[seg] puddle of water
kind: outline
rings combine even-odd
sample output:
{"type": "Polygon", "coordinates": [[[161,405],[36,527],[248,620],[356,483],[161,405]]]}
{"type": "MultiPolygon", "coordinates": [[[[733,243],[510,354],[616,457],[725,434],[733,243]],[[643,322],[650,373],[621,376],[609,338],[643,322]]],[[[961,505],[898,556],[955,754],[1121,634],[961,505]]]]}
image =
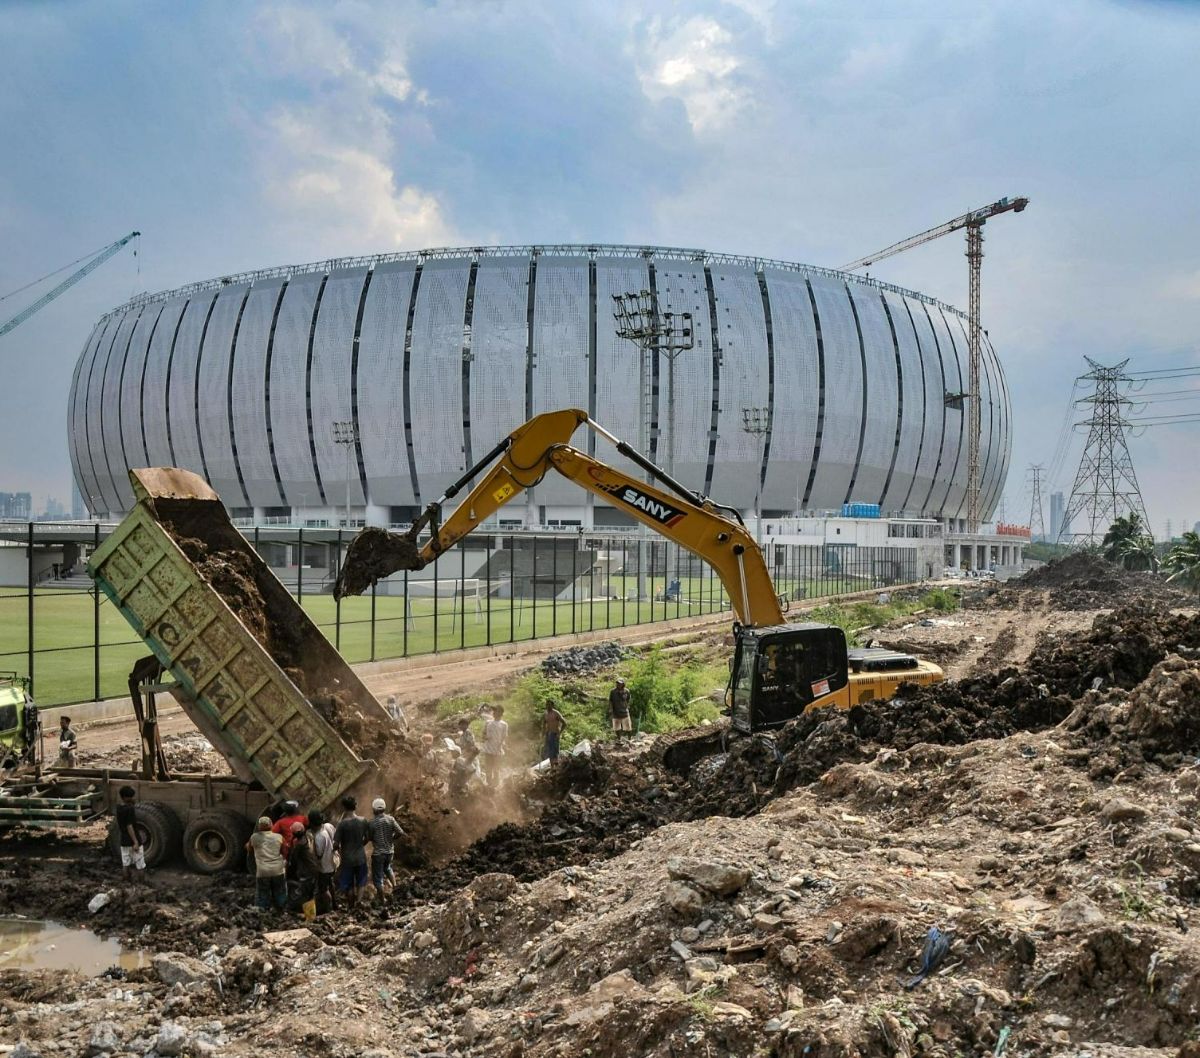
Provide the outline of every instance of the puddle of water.
{"type": "Polygon", "coordinates": [[[49,920],[0,918],[0,969],[39,970],[72,970],[94,977],[115,966],[128,970],[149,965],[149,956],[145,952],[125,949],[117,940],[101,938],[88,929],[74,928],[49,920]]]}

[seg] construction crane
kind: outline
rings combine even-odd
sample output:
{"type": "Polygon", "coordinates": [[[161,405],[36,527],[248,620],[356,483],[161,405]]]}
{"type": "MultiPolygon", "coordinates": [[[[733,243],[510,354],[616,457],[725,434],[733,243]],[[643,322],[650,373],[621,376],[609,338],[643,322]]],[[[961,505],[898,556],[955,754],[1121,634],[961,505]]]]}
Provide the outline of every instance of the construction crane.
{"type": "Polygon", "coordinates": [[[118,252],[129,242],[140,236],[140,232],[134,231],[100,250],[81,267],[44,295],[13,317],[0,325],[0,337],[14,329],[93,271],[118,252]]]}
{"type": "Polygon", "coordinates": [[[979,399],[980,354],[981,346],[980,301],[981,265],[983,254],[983,226],[988,219],[1007,212],[1022,212],[1028,204],[1028,197],[1017,196],[1003,198],[989,205],[979,208],[843,266],[843,271],[854,271],[961,229],[966,229],[969,282],[968,332],[969,344],[969,376],[967,397],[969,402],[968,447],[968,530],[973,533],[978,531],[982,518],[980,498],[980,460],[981,412],[979,399]]]}

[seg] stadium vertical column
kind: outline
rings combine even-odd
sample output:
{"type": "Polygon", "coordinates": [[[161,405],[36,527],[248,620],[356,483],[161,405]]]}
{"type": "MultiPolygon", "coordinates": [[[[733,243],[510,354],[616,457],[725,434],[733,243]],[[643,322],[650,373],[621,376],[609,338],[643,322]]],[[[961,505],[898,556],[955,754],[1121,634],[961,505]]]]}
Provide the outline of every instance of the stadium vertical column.
{"type": "Polygon", "coordinates": [[[818,466],[820,465],[825,419],[826,395],[826,378],[824,342],[820,315],[811,283],[806,277],[805,282],[814,324],[817,354],[818,380],[818,401],[817,420],[812,459],[800,509],[808,509],[818,466]]]}
{"type": "MultiPolygon", "coordinates": [[[[764,438],[759,483],[760,496],[765,493],[767,470],[770,459],[774,425],[775,409],[775,347],[772,315],[768,289],[765,274],[760,270],[756,273],[761,295],[766,336],[768,381],[767,426],[764,438]]],[[[765,504],[765,499],[760,499],[760,507],[765,504]]]]}
{"type": "Polygon", "coordinates": [[[904,393],[903,370],[897,333],[890,307],[880,291],[880,299],[887,322],[893,345],[897,378],[897,410],[893,450],[883,488],[877,504],[884,509],[884,502],[890,489],[900,450],[902,429],[904,418],[904,393]]]}
{"type": "MultiPolygon", "coordinates": [[[[413,440],[411,385],[411,366],[414,319],[422,275],[423,263],[419,260],[416,265],[410,292],[403,351],[403,395],[404,429],[410,476],[415,507],[421,508],[422,504],[413,440]]],[[[406,573],[406,609],[408,604],[406,573]]],[[[407,618],[405,625],[407,638],[407,618]]]]}
{"type": "MultiPolygon", "coordinates": [[[[373,270],[368,269],[361,291],[356,313],[352,345],[351,366],[351,417],[355,426],[354,437],[355,458],[364,505],[364,525],[368,523],[366,513],[370,500],[363,450],[362,439],[363,432],[359,412],[359,366],[362,330],[366,304],[373,277],[373,270]]],[[[372,660],[374,653],[374,619],[372,615],[372,660]]],[[[372,614],[374,613],[374,586],[372,586],[372,614]]]]}
{"type": "Polygon", "coordinates": [[[721,350],[715,291],[711,267],[706,264],[704,271],[708,303],[711,347],[712,396],[710,408],[710,427],[706,469],[702,494],[707,496],[711,490],[715,464],[720,404],[720,384],[721,350]]]}
{"type": "Polygon", "coordinates": [[[462,393],[462,416],[464,447],[464,462],[467,467],[474,466],[472,435],[471,398],[471,376],[474,302],[479,266],[478,259],[474,259],[470,266],[464,305],[462,355],[461,379],[462,393]]]}

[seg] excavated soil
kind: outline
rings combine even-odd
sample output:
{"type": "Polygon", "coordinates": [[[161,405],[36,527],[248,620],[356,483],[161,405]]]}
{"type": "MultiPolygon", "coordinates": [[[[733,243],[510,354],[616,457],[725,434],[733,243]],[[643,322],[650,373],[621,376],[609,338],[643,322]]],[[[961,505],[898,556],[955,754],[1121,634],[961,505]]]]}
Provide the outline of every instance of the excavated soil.
{"type": "Polygon", "coordinates": [[[1195,605],[1195,596],[1165,581],[1162,577],[1151,573],[1124,570],[1093,552],[1079,551],[1051,561],[998,588],[990,597],[991,605],[1019,609],[1029,606],[1039,594],[1047,593],[1049,605],[1060,611],[1101,609],[1136,603],[1154,606],[1186,607],[1195,605]]]}
{"type": "MultiPolygon", "coordinates": [[[[1018,665],[987,671],[1015,655],[1029,598],[1042,611],[1058,589],[1044,585],[1006,595],[1014,616],[994,623],[967,679],[903,691],[896,700],[803,716],[775,735],[723,742],[723,728],[696,732],[713,754],[681,753],[687,735],[602,747],[507,784],[534,819],[495,827],[448,863],[433,868],[413,855],[383,918],[375,907],[318,918],[301,935],[267,936],[242,874],[202,882],[159,871],[148,886],[114,887],[112,865],[87,856],[89,836],[28,838],[0,876],[0,912],[50,915],[179,954],[116,978],[70,979],[67,997],[44,974],[0,974],[0,1036],[48,1051],[101,1054],[97,1034],[107,1024],[126,1053],[257,1055],[265,1050],[330,1058],[468,1055],[486,1058],[708,1058],[721,1054],[782,1058],[1088,1054],[1100,1058],[1193,1058],[1200,1005],[1200,937],[1192,927],[1200,894],[1200,613],[1170,611],[1144,591],[1083,627],[1047,627],[1018,665]],[[947,938],[924,975],[921,960],[935,926],[947,938]],[[84,907],[102,889],[113,897],[94,917],[84,907]]],[[[456,807],[463,816],[483,817],[487,794],[456,807]]]]}
{"type": "Polygon", "coordinates": [[[335,584],[334,595],[338,599],[363,593],[379,580],[397,571],[422,569],[425,563],[421,556],[421,548],[411,535],[392,533],[378,527],[366,527],[357,534],[348,549],[335,584]]]}

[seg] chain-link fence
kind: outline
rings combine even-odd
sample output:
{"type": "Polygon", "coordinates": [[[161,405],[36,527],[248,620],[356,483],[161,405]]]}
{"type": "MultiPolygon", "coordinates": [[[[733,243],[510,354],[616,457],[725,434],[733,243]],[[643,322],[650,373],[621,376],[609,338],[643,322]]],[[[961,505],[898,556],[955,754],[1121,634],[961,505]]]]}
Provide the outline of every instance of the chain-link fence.
{"type": "MultiPolygon", "coordinates": [[[[331,589],[352,533],[339,530],[265,526],[243,528],[243,533],[316,624],[350,663],[397,658],[698,616],[729,610],[729,599],[711,567],[677,545],[634,532],[601,534],[575,531],[500,534],[477,533],[421,571],[395,574],[361,597],[335,601],[331,589]]],[[[12,586],[0,588],[0,668],[33,678],[35,698],[44,706],[124,696],[131,665],[148,651],[107,599],[95,591],[83,568],[87,557],[106,536],[105,527],[75,528],[59,542],[33,523],[18,533],[6,532],[7,546],[0,547],[0,570],[12,586]],[[18,549],[22,576],[12,576],[18,549]]],[[[766,557],[778,592],[789,600],[821,598],[919,580],[918,553],[905,547],[801,546],[768,545],[766,557]]]]}

